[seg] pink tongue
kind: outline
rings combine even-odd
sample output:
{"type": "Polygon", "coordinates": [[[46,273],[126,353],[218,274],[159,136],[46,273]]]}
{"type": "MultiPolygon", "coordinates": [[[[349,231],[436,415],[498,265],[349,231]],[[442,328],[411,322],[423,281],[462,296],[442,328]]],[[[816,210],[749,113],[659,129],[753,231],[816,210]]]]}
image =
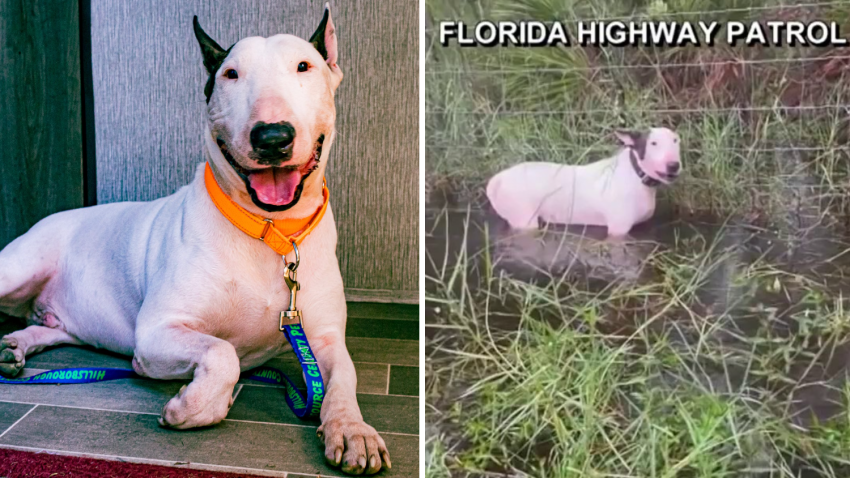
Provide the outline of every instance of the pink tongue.
{"type": "Polygon", "coordinates": [[[302,174],[299,170],[289,171],[273,167],[249,174],[249,183],[256,193],[259,200],[265,204],[276,205],[285,205],[290,203],[294,198],[296,189],[301,180],[302,174]]]}

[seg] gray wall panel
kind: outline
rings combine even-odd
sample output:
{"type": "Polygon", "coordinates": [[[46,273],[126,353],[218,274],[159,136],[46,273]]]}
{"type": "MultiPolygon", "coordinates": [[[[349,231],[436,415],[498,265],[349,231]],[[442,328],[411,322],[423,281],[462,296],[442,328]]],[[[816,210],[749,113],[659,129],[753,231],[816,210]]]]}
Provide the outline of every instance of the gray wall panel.
{"type": "Polygon", "coordinates": [[[0,248],[25,232],[40,219],[55,212],[83,206],[83,184],[78,3],[74,1],[24,0],[0,0],[0,36],[3,40],[0,56],[0,131],[3,146],[0,160],[0,248]]]}
{"type": "MultiPolygon", "coordinates": [[[[289,33],[308,38],[321,18],[323,1],[246,0],[242,1],[165,0],[135,1],[92,0],[92,42],[97,151],[98,201],[149,200],[167,195],[189,182],[195,165],[203,159],[201,151],[205,104],[202,90],[206,77],[191,26],[192,15],[197,14],[204,29],[225,48],[245,36],[289,33]]],[[[366,299],[415,301],[418,295],[418,2],[414,0],[333,1],[331,7],[339,38],[341,67],[346,76],[337,93],[338,131],[327,172],[340,239],[338,252],[347,292],[351,299],[366,299]]]]}

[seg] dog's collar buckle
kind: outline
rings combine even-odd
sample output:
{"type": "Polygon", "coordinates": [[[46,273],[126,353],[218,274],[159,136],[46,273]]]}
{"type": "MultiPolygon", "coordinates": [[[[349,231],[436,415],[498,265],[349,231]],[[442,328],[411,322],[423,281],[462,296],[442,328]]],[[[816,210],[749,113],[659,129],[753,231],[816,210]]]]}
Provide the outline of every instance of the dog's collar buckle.
{"type": "Polygon", "coordinates": [[[259,240],[265,242],[265,238],[270,228],[274,225],[274,221],[272,219],[264,218],[263,220],[265,223],[264,228],[261,234],[260,235],[259,240]]]}

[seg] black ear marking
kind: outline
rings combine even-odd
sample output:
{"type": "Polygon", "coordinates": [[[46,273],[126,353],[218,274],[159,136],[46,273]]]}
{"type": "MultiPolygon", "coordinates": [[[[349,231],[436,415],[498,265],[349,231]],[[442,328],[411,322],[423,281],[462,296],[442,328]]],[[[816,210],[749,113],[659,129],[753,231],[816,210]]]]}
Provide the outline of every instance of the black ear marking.
{"type": "Polygon", "coordinates": [[[204,93],[206,98],[206,102],[209,103],[215,84],[215,75],[232,48],[232,46],[224,51],[201,27],[198,21],[198,16],[193,16],[193,27],[195,35],[201,49],[203,59],[203,63],[209,74],[209,76],[204,88],[204,93]]]}
{"type": "Polygon", "coordinates": [[[325,8],[323,17],[319,25],[310,38],[309,41],[322,56],[323,59],[328,60],[328,52],[325,43],[325,31],[329,20],[330,12],[328,8],[325,8]]]}
{"type": "Polygon", "coordinates": [[[621,142],[625,145],[630,146],[640,137],[641,133],[634,130],[619,129],[615,130],[615,134],[621,142]]]}
{"type": "Polygon", "coordinates": [[[629,148],[634,149],[637,154],[639,159],[643,160],[645,156],[646,145],[649,133],[631,130],[616,130],[616,135],[623,145],[629,148]]]}
{"type": "Polygon", "coordinates": [[[197,16],[193,16],[193,25],[194,33],[201,49],[204,65],[209,73],[214,73],[220,66],[223,61],[226,57],[228,52],[218,45],[200,26],[197,16]]]}

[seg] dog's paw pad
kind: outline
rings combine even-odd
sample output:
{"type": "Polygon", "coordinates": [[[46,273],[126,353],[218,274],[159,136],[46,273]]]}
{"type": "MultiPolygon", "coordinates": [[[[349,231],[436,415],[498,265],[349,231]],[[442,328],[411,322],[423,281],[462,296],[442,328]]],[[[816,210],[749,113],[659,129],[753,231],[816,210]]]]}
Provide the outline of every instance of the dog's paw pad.
{"type": "Polygon", "coordinates": [[[8,377],[12,377],[16,376],[23,370],[24,364],[19,362],[15,363],[0,363],[0,374],[8,377]]]}
{"type": "Polygon", "coordinates": [[[388,451],[383,440],[374,428],[359,420],[329,419],[317,431],[317,436],[323,439],[325,444],[325,456],[328,463],[332,466],[341,466],[342,471],[348,474],[375,474],[383,468],[391,469],[391,464],[388,451]]]}
{"type": "Polygon", "coordinates": [[[24,368],[25,362],[25,358],[23,350],[18,347],[19,343],[14,337],[7,337],[0,338],[0,374],[7,376],[16,376],[24,368]]]}
{"type": "Polygon", "coordinates": [[[0,350],[8,348],[15,348],[18,346],[18,342],[16,338],[9,336],[4,336],[0,341],[0,350]]]}
{"type": "Polygon", "coordinates": [[[163,408],[158,422],[161,426],[170,428],[183,429],[213,425],[222,421],[225,417],[230,408],[231,396],[222,394],[209,396],[203,393],[200,388],[193,388],[184,384],[175,396],[170,399],[163,408]]]}
{"type": "Polygon", "coordinates": [[[346,473],[353,474],[362,474],[366,469],[366,465],[367,465],[365,456],[360,455],[356,457],[356,461],[355,463],[355,457],[348,458],[341,469],[346,473]]]}

